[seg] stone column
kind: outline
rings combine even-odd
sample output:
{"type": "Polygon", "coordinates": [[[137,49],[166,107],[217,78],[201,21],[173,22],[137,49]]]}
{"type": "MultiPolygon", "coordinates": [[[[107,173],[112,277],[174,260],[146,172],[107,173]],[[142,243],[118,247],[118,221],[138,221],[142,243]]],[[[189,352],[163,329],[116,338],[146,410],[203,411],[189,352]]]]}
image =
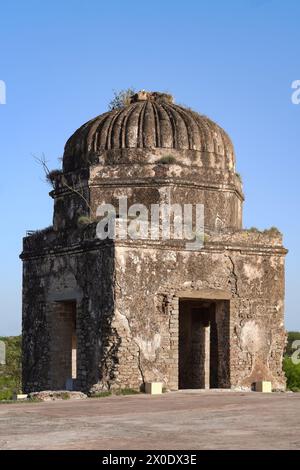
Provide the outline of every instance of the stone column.
{"type": "Polygon", "coordinates": [[[72,336],[72,379],[76,379],[77,377],[77,343],[76,332],[74,329],[72,336]]]}
{"type": "Polygon", "coordinates": [[[204,327],[204,349],[205,353],[204,368],[204,388],[209,390],[210,386],[210,324],[207,324],[209,325],[204,327]]]}

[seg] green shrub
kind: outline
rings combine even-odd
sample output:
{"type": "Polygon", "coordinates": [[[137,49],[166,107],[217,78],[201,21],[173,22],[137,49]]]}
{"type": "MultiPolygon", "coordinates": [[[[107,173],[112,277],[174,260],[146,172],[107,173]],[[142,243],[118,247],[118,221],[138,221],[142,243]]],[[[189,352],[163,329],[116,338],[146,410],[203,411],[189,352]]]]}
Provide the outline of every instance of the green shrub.
{"type": "Polygon", "coordinates": [[[124,389],[120,389],[115,392],[115,395],[132,395],[139,394],[140,392],[134,389],[128,388],[122,388],[124,389]]]}
{"type": "Polygon", "coordinates": [[[13,396],[13,392],[11,390],[7,389],[8,390],[1,390],[0,393],[0,398],[1,402],[2,400],[9,401],[7,400],[12,400],[13,396]]]}
{"type": "Polygon", "coordinates": [[[91,221],[90,217],[84,215],[80,215],[77,220],[77,223],[78,227],[82,227],[91,223],[91,221]]]}
{"type": "Polygon", "coordinates": [[[21,335],[16,337],[0,337],[0,340],[5,342],[6,348],[6,365],[0,365],[0,400],[8,400],[13,399],[14,394],[21,392],[21,335]]]}
{"type": "Polygon", "coordinates": [[[176,158],[172,155],[164,155],[166,156],[162,156],[159,160],[158,159],[156,163],[165,164],[172,164],[176,163],[176,158]]]}
{"type": "Polygon", "coordinates": [[[94,394],[91,395],[91,398],[98,398],[107,397],[112,395],[111,391],[104,391],[102,392],[98,392],[94,394]]]}
{"type": "Polygon", "coordinates": [[[287,387],[289,390],[296,391],[300,391],[300,363],[298,364],[294,364],[291,358],[286,356],[283,361],[283,369],[285,373],[287,380],[287,387]]]}

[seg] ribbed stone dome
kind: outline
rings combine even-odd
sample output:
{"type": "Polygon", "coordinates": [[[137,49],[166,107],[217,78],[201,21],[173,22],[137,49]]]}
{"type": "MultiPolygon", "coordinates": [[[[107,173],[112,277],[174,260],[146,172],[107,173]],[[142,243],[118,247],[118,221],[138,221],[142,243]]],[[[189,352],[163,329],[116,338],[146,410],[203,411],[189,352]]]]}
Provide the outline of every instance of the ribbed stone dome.
{"type": "Polygon", "coordinates": [[[222,128],[205,116],[199,114],[187,108],[174,104],[171,96],[162,93],[142,91],[132,96],[130,104],[120,109],[113,110],[100,115],[81,126],[67,141],[64,154],[64,171],[71,171],[97,161],[97,157],[106,151],[128,149],[171,149],[198,152],[212,153],[233,163],[234,157],[234,150],[230,139],[222,128]]]}

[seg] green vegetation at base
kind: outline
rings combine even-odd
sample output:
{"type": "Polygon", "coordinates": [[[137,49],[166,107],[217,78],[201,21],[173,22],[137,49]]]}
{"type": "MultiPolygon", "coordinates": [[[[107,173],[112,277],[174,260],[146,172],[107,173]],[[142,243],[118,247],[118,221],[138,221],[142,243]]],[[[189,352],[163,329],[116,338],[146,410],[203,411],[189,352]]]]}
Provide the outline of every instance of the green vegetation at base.
{"type": "Polygon", "coordinates": [[[21,336],[14,337],[0,337],[0,340],[5,342],[6,350],[6,365],[0,365],[0,400],[9,400],[13,399],[14,394],[21,393],[21,336]]]}
{"type": "Polygon", "coordinates": [[[134,389],[128,388],[122,388],[124,389],[120,389],[115,391],[115,395],[132,395],[139,394],[140,392],[134,389]]]}
{"type": "Polygon", "coordinates": [[[90,394],[90,398],[101,398],[110,396],[113,394],[109,391],[104,391],[102,392],[97,392],[91,395],[90,394]]]}
{"type": "Polygon", "coordinates": [[[292,331],[288,333],[288,337],[285,355],[283,362],[283,369],[287,379],[287,389],[296,392],[300,392],[300,363],[295,363],[295,359],[298,362],[300,358],[300,353],[296,352],[300,350],[300,342],[299,345],[294,344],[294,348],[293,345],[294,341],[300,341],[300,332],[292,331]]]}
{"type": "Polygon", "coordinates": [[[101,398],[110,396],[115,395],[115,396],[134,395],[139,394],[140,392],[134,389],[128,388],[124,388],[122,389],[115,390],[113,391],[109,391],[97,392],[91,395],[90,397],[93,398],[101,398]]]}
{"type": "MultiPolygon", "coordinates": [[[[56,399],[60,399],[59,398],[63,400],[69,400],[71,397],[70,393],[67,390],[66,392],[62,392],[58,393],[55,394],[56,399]]],[[[34,401],[34,398],[33,399],[34,401]]]]}
{"type": "Polygon", "coordinates": [[[287,389],[294,392],[300,392],[300,362],[299,364],[295,364],[293,363],[291,358],[287,356],[286,356],[283,361],[283,369],[285,373],[287,380],[287,389]]]}

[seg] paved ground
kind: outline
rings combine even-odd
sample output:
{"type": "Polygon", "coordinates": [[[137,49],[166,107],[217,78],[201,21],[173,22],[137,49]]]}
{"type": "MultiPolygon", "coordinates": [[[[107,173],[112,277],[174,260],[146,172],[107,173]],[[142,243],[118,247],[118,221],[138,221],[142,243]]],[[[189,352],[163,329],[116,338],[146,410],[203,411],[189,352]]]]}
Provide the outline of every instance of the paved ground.
{"type": "Polygon", "coordinates": [[[17,404],[0,404],[0,449],[164,449],[300,449],[300,394],[272,394],[225,392],[198,392],[181,391],[155,396],[143,395],[45,403],[17,404]]]}

